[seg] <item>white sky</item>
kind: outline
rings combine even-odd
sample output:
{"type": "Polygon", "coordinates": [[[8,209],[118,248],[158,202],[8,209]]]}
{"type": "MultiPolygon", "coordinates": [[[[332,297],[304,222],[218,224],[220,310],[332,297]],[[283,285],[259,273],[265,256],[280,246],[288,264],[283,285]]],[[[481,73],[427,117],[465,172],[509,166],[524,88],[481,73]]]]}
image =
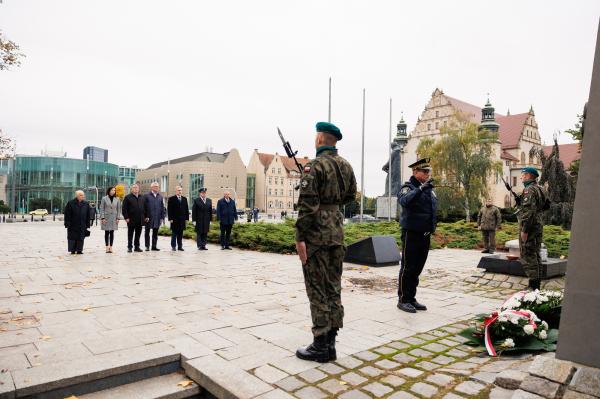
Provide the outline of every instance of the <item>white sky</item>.
{"type": "Polygon", "coordinates": [[[117,0],[87,1],[75,0],[4,0],[0,7],[0,29],[26,52],[22,67],[0,72],[0,129],[18,140],[18,153],[39,154],[43,147],[66,150],[69,156],[79,158],[87,145],[109,148],[109,162],[145,167],[155,162],[203,151],[209,146],[219,153],[237,147],[246,164],[254,147],[265,152],[283,151],[275,130],[278,125],[300,155],[314,155],[314,122],[327,119],[327,80],[333,76],[333,120],[345,135],[338,148],[354,167],[360,185],[362,87],[367,89],[365,163],[365,191],[368,196],[382,195],[386,176],[380,169],[387,159],[388,101],[392,96],[394,127],[403,111],[410,131],[436,86],[442,88],[446,94],[482,106],[489,91],[493,105],[501,114],[526,112],[533,103],[543,140],[550,142],[554,131],[572,127],[588,95],[600,8],[600,1],[499,0],[447,1],[255,0],[251,1],[117,0]]]}

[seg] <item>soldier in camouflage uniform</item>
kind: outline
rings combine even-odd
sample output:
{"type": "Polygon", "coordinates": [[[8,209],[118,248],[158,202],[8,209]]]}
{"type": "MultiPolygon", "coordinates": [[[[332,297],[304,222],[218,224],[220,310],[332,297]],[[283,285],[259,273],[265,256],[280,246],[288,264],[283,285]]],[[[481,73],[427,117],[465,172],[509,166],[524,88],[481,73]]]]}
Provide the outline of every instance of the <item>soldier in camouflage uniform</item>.
{"type": "Polygon", "coordinates": [[[343,327],[344,310],[341,300],[341,280],[343,260],[345,253],[343,223],[344,218],[340,210],[340,206],[355,199],[356,191],[356,182],[352,166],[339,155],[335,145],[342,137],[340,130],[332,123],[320,122],[316,126],[317,134],[315,142],[317,151],[316,158],[305,165],[300,185],[298,204],[298,219],[296,223],[296,247],[302,264],[306,289],[310,304],[314,340],[311,345],[298,349],[296,353],[297,357],[306,360],[325,362],[336,359],[335,340],[338,330],[343,327]]]}
{"type": "Polygon", "coordinates": [[[518,215],[520,238],[519,236],[520,252],[520,260],[523,265],[524,270],[529,278],[529,288],[534,289],[540,289],[541,269],[541,261],[540,252],[543,235],[543,212],[547,206],[547,196],[543,188],[537,184],[538,171],[532,167],[522,169],[521,179],[525,187],[520,197],[521,208],[518,215]]]}

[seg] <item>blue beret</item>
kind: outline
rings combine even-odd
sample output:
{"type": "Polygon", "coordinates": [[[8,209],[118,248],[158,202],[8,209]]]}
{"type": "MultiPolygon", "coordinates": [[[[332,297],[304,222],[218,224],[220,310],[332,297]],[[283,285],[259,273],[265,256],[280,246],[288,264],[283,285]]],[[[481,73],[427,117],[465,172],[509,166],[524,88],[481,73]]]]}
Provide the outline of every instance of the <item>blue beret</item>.
{"type": "Polygon", "coordinates": [[[333,135],[338,139],[336,140],[341,140],[342,138],[342,134],[339,128],[333,124],[328,122],[318,122],[316,125],[316,131],[319,132],[328,133],[333,135]]]}
{"type": "Polygon", "coordinates": [[[533,167],[524,167],[521,172],[524,173],[529,173],[535,176],[535,177],[539,177],[539,172],[533,167]]]}

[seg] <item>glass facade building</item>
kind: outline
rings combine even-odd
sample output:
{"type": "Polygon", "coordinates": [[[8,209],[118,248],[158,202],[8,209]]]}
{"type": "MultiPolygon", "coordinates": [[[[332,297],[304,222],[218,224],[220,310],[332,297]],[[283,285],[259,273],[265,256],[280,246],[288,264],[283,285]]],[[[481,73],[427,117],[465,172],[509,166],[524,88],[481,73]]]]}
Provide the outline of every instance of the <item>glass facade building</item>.
{"type": "Polygon", "coordinates": [[[252,173],[247,174],[246,196],[246,207],[252,209],[255,207],[255,193],[256,179],[256,175],[252,173]]]}
{"type": "Polygon", "coordinates": [[[141,169],[135,166],[131,167],[121,166],[119,166],[119,183],[123,183],[127,186],[125,187],[129,187],[132,185],[136,182],[136,175],[141,169]]]}
{"type": "Polygon", "coordinates": [[[108,150],[101,148],[92,146],[84,147],[83,154],[83,159],[88,159],[91,161],[108,162],[108,150]]]}
{"type": "Polygon", "coordinates": [[[52,207],[62,212],[67,202],[75,197],[75,190],[85,190],[88,201],[95,202],[104,195],[107,187],[117,185],[119,176],[119,167],[114,164],[90,160],[37,156],[17,155],[15,160],[10,160],[8,170],[8,181],[5,188],[9,205],[14,207],[16,212],[29,212],[31,200],[40,199],[54,200],[52,207]]]}

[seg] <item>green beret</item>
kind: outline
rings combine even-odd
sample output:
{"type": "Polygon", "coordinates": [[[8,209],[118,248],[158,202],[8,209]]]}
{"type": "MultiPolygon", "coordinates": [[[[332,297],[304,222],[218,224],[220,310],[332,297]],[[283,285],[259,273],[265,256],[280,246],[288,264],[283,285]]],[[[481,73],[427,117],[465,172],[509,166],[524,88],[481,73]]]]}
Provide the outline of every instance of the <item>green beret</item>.
{"type": "Polygon", "coordinates": [[[342,138],[342,134],[339,128],[333,124],[328,122],[318,122],[316,125],[316,131],[319,132],[328,133],[333,135],[338,139],[336,140],[341,140],[342,138]]]}
{"type": "Polygon", "coordinates": [[[539,177],[539,172],[533,167],[526,167],[522,169],[521,173],[529,173],[535,176],[536,178],[539,177]]]}

